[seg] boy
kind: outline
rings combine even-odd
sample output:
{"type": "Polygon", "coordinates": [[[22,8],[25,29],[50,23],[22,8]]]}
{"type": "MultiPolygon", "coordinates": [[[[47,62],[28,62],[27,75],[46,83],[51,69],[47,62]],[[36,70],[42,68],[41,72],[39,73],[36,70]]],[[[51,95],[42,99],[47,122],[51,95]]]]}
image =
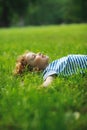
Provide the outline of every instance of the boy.
{"type": "Polygon", "coordinates": [[[23,73],[26,68],[29,71],[43,71],[43,77],[44,81],[42,85],[44,87],[45,87],[49,86],[52,82],[55,76],[63,75],[64,76],[68,76],[73,74],[77,74],[78,72],[80,73],[84,73],[84,72],[87,68],[87,55],[83,55],[79,54],[77,55],[73,54],[69,55],[66,56],[56,60],[51,63],[49,63],[49,57],[46,55],[41,54],[43,53],[38,53],[28,52],[22,55],[18,58],[15,70],[15,74],[19,74],[23,73]]]}

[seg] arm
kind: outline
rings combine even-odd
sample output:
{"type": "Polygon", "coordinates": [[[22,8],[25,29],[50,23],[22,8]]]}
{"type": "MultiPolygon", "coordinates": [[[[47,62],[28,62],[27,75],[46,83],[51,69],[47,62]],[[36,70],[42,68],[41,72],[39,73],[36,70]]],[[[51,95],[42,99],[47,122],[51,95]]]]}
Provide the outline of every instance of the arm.
{"type": "Polygon", "coordinates": [[[45,87],[49,86],[52,82],[54,78],[53,76],[51,76],[47,77],[47,78],[42,85],[44,87],[45,87]]]}

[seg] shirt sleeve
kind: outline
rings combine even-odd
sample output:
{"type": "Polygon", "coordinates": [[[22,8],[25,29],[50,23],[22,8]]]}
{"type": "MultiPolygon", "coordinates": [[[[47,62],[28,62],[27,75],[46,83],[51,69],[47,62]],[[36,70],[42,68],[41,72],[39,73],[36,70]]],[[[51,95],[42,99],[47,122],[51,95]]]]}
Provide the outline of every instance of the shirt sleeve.
{"type": "Polygon", "coordinates": [[[47,77],[53,75],[57,75],[57,72],[52,70],[48,71],[47,71],[43,77],[43,80],[46,80],[47,77]]]}

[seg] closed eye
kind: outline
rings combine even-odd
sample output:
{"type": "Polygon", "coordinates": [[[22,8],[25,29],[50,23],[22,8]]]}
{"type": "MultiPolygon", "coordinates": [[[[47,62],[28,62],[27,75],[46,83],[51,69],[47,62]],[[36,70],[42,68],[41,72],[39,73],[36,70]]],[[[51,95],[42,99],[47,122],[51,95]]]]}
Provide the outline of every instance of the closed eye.
{"type": "Polygon", "coordinates": [[[34,60],[36,56],[34,53],[31,58],[31,60],[34,60]]]}

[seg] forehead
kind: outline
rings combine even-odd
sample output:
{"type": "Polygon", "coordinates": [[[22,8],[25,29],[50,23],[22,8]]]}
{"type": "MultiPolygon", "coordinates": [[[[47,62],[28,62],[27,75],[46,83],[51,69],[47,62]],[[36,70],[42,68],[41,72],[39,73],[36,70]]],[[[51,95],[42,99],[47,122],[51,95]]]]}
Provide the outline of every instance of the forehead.
{"type": "Polygon", "coordinates": [[[30,52],[26,54],[26,57],[31,57],[32,55],[36,55],[34,54],[36,53],[30,52]]]}

